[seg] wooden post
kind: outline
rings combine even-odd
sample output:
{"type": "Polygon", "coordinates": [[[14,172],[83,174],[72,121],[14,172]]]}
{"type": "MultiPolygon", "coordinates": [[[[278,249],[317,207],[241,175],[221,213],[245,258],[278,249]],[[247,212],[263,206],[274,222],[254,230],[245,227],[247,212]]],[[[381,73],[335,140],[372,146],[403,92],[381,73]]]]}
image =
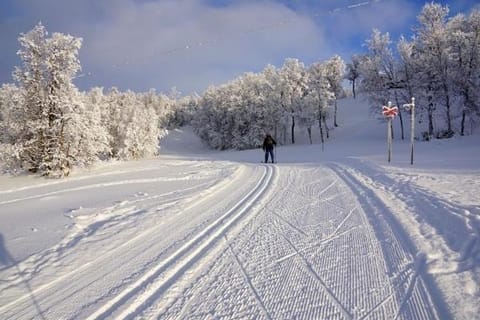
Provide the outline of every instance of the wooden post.
{"type": "Polygon", "coordinates": [[[387,132],[388,158],[388,162],[392,161],[391,160],[392,148],[392,121],[394,118],[398,113],[398,107],[394,106],[391,105],[391,101],[388,101],[388,106],[383,106],[382,108],[382,112],[384,116],[388,119],[387,124],[387,132]]]}
{"type": "MultiPolygon", "coordinates": [[[[392,119],[394,118],[389,116],[388,118],[387,125],[387,136],[388,162],[391,162],[392,154],[392,119]]],[[[388,108],[391,108],[391,101],[388,101],[388,108]]]]}
{"type": "Polygon", "coordinates": [[[411,99],[411,103],[402,105],[404,106],[404,107],[407,111],[411,110],[411,126],[410,139],[411,147],[410,160],[410,164],[413,165],[414,159],[414,146],[415,126],[415,99],[413,96],[411,99]]]}
{"type": "Polygon", "coordinates": [[[392,137],[391,122],[391,118],[389,118],[387,122],[387,144],[388,162],[391,162],[392,148],[392,137]]]}

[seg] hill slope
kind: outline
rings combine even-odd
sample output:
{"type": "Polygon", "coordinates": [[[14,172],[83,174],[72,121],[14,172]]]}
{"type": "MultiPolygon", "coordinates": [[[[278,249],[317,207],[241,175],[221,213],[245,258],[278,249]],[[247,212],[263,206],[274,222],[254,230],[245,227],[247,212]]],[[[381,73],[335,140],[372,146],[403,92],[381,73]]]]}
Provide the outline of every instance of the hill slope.
{"type": "Polygon", "coordinates": [[[346,100],[340,103],[338,123],[323,151],[319,144],[279,146],[277,152],[278,164],[260,164],[261,150],[218,152],[206,150],[188,128],[172,132],[162,143],[162,154],[159,158],[125,163],[115,163],[76,173],[67,179],[56,181],[28,177],[0,178],[0,314],[2,319],[93,319],[176,318],[335,319],[473,319],[479,314],[480,254],[480,173],[478,136],[416,144],[415,166],[409,166],[409,142],[395,140],[392,163],[386,163],[386,125],[368,116],[367,107],[362,101],[346,100]]]}

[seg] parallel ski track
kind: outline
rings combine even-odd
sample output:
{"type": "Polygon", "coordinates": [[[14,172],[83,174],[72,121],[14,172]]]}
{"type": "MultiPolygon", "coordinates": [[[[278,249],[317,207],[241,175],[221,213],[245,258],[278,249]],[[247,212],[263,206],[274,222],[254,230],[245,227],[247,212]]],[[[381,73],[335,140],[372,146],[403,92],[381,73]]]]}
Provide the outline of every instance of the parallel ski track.
{"type": "MultiPolygon", "coordinates": [[[[90,260],[79,267],[65,273],[59,272],[53,280],[36,287],[28,294],[23,294],[14,300],[0,306],[0,315],[11,307],[29,300],[33,296],[39,295],[50,290],[75,275],[94,266],[100,265],[113,257],[130,245],[138,241],[143,241],[155,232],[155,225],[150,228],[145,230],[128,241],[104,254],[98,255],[95,259],[90,260]]],[[[25,270],[21,271],[23,276],[12,282],[12,286],[17,286],[21,287],[31,276],[28,272],[39,273],[49,264],[54,264],[59,263],[58,259],[65,257],[62,255],[58,255],[57,251],[66,251],[65,249],[72,245],[70,242],[79,242],[81,238],[86,237],[80,231],[78,234],[74,233],[68,238],[53,249],[48,250],[44,253],[36,258],[35,266],[32,271],[25,270]]],[[[135,213],[130,213],[131,207],[137,202],[143,201],[144,202],[153,201],[155,205],[151,205],[152,208],[178,201],[185,197],[182,195],[176,195],[176,192],[169,192],[152,196],[142,199],[127,201],[127,209],[122,202],[111,207],[106,208],[101,212],[111,212],[121,210],[126,211],[121,216],[121,220],[131,219],[135,213]],[[168,199],[161,199],[168,196],[168,199]]],[[[211,189],[214,193],[223,187],[228,182],[224,181],[215,186],[210,183],[205,183],[187,189],[195,191],[201,186],[209,192],[211,189]]],[[[204,194],[200,193],[198,197],[209,197],[208,193],[204,194]]],[[[113,223],[107,219],[102,223],[106,225],[113,223]]],[[[9,289],[9,287],[5,287],[2,289],[9,289]]],[[[194,199],[201,199],[196,197],[194,199]]]]}
{"type": "Polygon", "coordinates": [[[207,252],[221,240],[229,229],[243,216],[247,213],[250,208],[265,194],[266,190],[274,175],[274,166],[265,165],[265,170],[255,187],[229,210],[202,230],[195,236],[163,261],[148,271],[136,281],[130,285],[88,317],[87,320],[102,319],[114,316],[117,319],[129,319],[134,317],[140,313],[150,305],[164,292],[175,283],[176,280],[183,275],[207,252]],[[122,309],[128,302],[128,309],[122,309]],[[117,314],[121,308],[122,310],[117,314]]]}
{"type": "MultiPolygon", "coordinates": [[[[376,308],[391,298],[395,298],[398,302],[398,308],[395,314],[394,319],[404,318],[403,317],[415,319],[440,319],[439,310],[441,314],[447,314],[440,307],[441,303],[435,300],[428,285],[423,276],[423,271],[425,262],[423,255],[417,254],[413,244],[400,225],[378,197],[373,190],[363,184],[356,178],[356,174],[363,175],[352,168],[338,164],[331,164],[330,166],[333,170],[352,190],[358,196],[364,199],[363,206],[368,219],[376,226],[375,229],[379,239],[385,238],[390,240],[384,242],[382,246],[389,273],[393,275],[397,275],[394,285],[394,290],[393,295],[389,296],[381,303],[376,308]],[[356,171],[354,175],[351,171],[356,171]]],[[[366,314],[371,314],[372,309],[366,314]]]]}
{"type": "MultiPolygon", "coordinates": [[[[150,255],[153,259],[165,249],[161,247],[154,251],[155,247],[148,245],[147,239],[154,238],[157,232],[156,222],[139,232],[135,232],[133,237],[117,246],[107,246],[107,250],[102,249],[92,258],[87,259],[83,264],[71,267],[62,266],[63,262],[59,259],[67,258],[73,246],[70,242],[74,242],[78,245],[80,238],[86,237],[82,232],[73,235],[57,246],[39,255],[33,257],[22,264],[18,273],[10,276],[10,288],[19,292],[16,298],[4,304],[0,304],[0,319],[19,319],[36,318],[32,312],[40,316],[44,312],[54,319],[63,316],[61,302],[59,308],[54,307],[67,296],[71,299],[80,294],[89,299],[88,290],[96,291],[95,297],[100,297],[95,301],[87,300],[87,304],[81,307],[89,308],[104,298],[97,289],[93,288],[88,285],[91,281],[102,282],[102,279],[113,275],[116,268],[123,269],[122,263],[133,260],[137,250],[131,250],[140,247],[144,249],[143,256],[150,255]],[[31,310],[31,302],[32,298],[42,302],[42,310],[38,311],[31,310]],[[49,265],[59,265],[60,269],[53,268],[43,271],[44,267],[49,265]],[[93,269],[97,270],[93,281],[88,275],[93,269]],[[102,268],[108,260],[107,265],[111,265],[114,269],[102,268]],[[24,293],[24,285],[29,285],[28,293],[24,293]],[[33,282],[41,278],[48,281],[33,282]],[[69,292],[75,287],[75,293],[69,292]],[[124,258],[116,259],[117,255],[124,258]],[[56,251],[62,251],[61,255],[56,251]]],[[[102,213],[117,212],[123,221],[128,216],[135,216],[138,211],[156,211],[159,206],[163,208],[183,199],[183,195],[178,196],[176,191],[123,202],[102,210],[102,213]],[[148,202],[142,204],[140,209],[133,207],[136,202],[148,202]]],[[[216,183],[209,183],[197,185],[186,189],[197,192],[194,197],[189,196],[183,204],[183,211],[188,211],[200,203],[211,201],[221,192],[246,173],[246,166],[239,166],[231,176],[216,183]],[[198,190],[202,187],[203,191],[198,190]]],[[[74,310],[79,306],[75,303],[74,307],[66,310],[70,318],[77,318],[80,309],[74,310]]],[[[108,216],[102,226],[118,223],[116,215],[111,222],[108,216]]],[[[174,219],[182,212],[178,212],[169,217],[165,217],[166,221],[174,219]]],[[[110,289],[111,292],[121,289],[121,283],[110,289]]],[[[142,274],[145,270],[141,264],[136,264],[142,274]]],[[[98,226],[92,229],[94,234],[98,226]]],[[[2,289],[9,289],[6,285],[2,289]]],[[[81,318],[86,318],[82,313],[81,318]]]]}
{"type": "Polygon", "coordinates": [[[379,242],[355,196],[340,177],[327,168],[315,167],[300,168],[287,166],[281,166],[276,180],[271,189],[272,197],[268,197],[257,215],[243,226],[243,231],[228,235],[228,246],[202,276],[178,297],[171,307],[162,314],[162,319],[204,319],[208,318],[261,319],[386,319],[395,317],[398,311],[401,319],[409,319],[398,306],[402,303],[391,293],[392,287],[385,269],[379,242]]]}

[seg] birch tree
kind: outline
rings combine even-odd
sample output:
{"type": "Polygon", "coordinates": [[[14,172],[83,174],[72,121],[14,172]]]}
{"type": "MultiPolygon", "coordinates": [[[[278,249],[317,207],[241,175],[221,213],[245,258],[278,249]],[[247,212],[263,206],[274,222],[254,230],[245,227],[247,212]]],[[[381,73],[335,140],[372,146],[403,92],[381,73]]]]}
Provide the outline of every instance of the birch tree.
{"type": "Polygon", "coordinates": [[[315,118],[318,122],[319,126],[321,140],[322,146],[325,142],[324,135],[324,127],[325,129],[326,137],[329,138],[329,132],[326,120],[331,102],[335,100],[335,95],[326,76],[326,69],[324,64],[318,62],[311,65],[309,69],[309,85],[308,83],[309,91],[307,97],[308,100],[311,105],[316,108],[315,118]]]}
{"type": "Polygon", "coordinates": [[[299,99],[302,99],[306,93],[308,88],[307,81],[308,83],[308,77],[303,63],[296,59],[291,58],[286,60],[279,72],[280,80],[281,103],[285,116],[290,116],[291,122],[291,143],[295,144],[295,119],[297,115],[297,108],[299,105],[299,99]]]}
{"type": "Polygon", "coordinates": [[[448,31],[446,27],[446,23],[449,11],[447,6],[444,7],[439,4],[433,3],[429,3],[424,6],[418,18],[420,24],[416,29],[415,47],[416,51],[416,60],[420,67],[417,69],[421,72],[417,75],[422,78],[420,82],[424,84],[424,91],[426,91],[428,96],[428,103],[427,107],[429,126],[429,135],[433,135],[433,113],[435,109],[435,101],[445,107],[445,116],[447,128],[444,135],[449,136],[453,135],[452,124],[452,118],[451,114],[452,106],[450,71],[452,64],[451,53],[451,49],[448,44],[448,31]]]}
{"type": "Polygon", "coordinates": [[[328,80],[331,89],[334,95],[335,100],[334,101],[334,114],[333,118],[334,122],[334,126],[337,127],[338,126],[337,119],[337,100],[341,98],[344,94],[342,82],[345,77],[345,64],[341,57],[337,55],[325,62],[325,67],[326,79],[328,80]]]}
{"type": "Polygon", "coordinates": [[[360,66],[361,58],[357,55],[353,55],[351,58],[351,62],[347,63],[346,66],[346,71],[345,78],[351,82],[352,86],[352,91],[353,97],[355,100],[356,96],[356,88],[357,80],[359,79],[360,75],[360,66]]]}
{"type": "Polygon", "coordinates": [[[461,115],[460,133],[463,137],[465,133],[465,126],[466,118],[469,117],[473,124],[478,117],[480,110],[480,10],[476,9],[468,16],[462,15],[458,15],[450,20],[447,25],[449,38],[449,44],[453,61],[453,69],[450,74],[454,88],[454,92],[460,97],[462,102],[461,115]]]}
{"type": "Polygon", "coordinates": [[[76,74],[80,69],[78,54],[82,40],[71,36],[58,33],[53,33],[50,39],[43,25],[38,24],[33,30],[20,36],[19,40],[22,48],[18,53],[23,63],[22,67],[16,68],[14,78],[25,91],[24,104],[26,131],[16,142],[20,149],[22,164],[25,169],[45,175],[58,176],[68,175],[73,164],[77,162],[90,163],[91,157],[75,150],[76,136],[81,128],[85,127],[88,120],[81,116],[86,110],[76,88],[72,82],[76,74]]]}

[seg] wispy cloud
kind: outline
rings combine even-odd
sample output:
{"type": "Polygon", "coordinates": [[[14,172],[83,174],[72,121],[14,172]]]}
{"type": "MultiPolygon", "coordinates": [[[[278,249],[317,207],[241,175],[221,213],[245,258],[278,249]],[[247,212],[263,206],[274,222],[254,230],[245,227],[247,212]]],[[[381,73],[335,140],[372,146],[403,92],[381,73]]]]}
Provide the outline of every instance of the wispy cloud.
{"type": "Polygon", "coordinates": [[[244,71],[258,70],[268,63],[276,63],[288,56],[295,55],[313,54],[326,45],[323,38],[321,28],[306,17],[300,16],[283,5],[274,3],[252,3],[222,7],[208,6],[197,1],[170,1],[134,3],[124,1],[113,9],[115,13],[106,18],[100,27],[88,30],[85,36],[84,51],[85,60],[91,68],[100,70],[104,73],[128,74],[132,82],[128,85],[133,88],[147,85],[163,88],[177,86],[181,90],[203,89],[210,84],[217,84],[235,76],[244,71]]]}
{"type": "MultiPolygon", "coordinates": [[[[201,91],[211,84],[220,84],[248,71],[261,71],[269,62],[279,67],[287,57],[296,57],[307,64],[328,58],[337,53],[348,59],[351,54],[361,50],[361,45],[375,27],[383,31],[408,32],[419,10],[407,0],[385,0],[363,1],[335,0],[320,1],[274,0],[255,1],[211,0],[91,0],[77,1],[50,0],[6,0],[11,2],[16,14],[1,20],[0,40],[8,54],[1,53],[0,70],[4,74],[7,67],[13,69],[14,54],[18,49],[17,34],[30,30],[38,21],[42,21],[49,31],[67,33],[84,38],[80,56],[85,76],[78,79],[77,84],[84,89],[95,85],[107,87],[116,86],[122,89],[130,88],[137,91],[145,91],[152,87],[165,92],[175,86],[182,92],[201,91]]],[[[6,79],[2,73],[0,80],[6,79]]]]}

